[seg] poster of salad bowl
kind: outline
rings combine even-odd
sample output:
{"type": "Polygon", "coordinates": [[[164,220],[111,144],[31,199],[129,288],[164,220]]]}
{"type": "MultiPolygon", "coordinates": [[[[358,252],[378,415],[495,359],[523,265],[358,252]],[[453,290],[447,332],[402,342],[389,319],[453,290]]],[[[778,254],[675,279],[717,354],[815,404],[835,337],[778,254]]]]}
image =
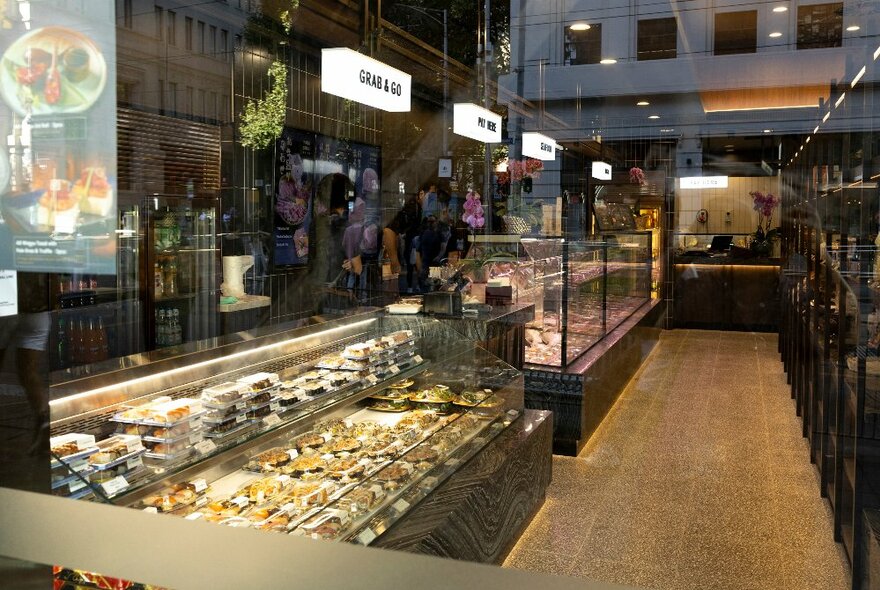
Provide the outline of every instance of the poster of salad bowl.
{"type": "Polygon", "coordinates": [[[63,27],[44,27],[33,31],[21,37],[9,46],[0,61],[0,91],[5,102],[17,113],[23,116],[27,114],[44,115],[79,113],[87,110],[100,98],[107,81],[107,67],[103,56],[94,42],[82,33],[63,27]]]}

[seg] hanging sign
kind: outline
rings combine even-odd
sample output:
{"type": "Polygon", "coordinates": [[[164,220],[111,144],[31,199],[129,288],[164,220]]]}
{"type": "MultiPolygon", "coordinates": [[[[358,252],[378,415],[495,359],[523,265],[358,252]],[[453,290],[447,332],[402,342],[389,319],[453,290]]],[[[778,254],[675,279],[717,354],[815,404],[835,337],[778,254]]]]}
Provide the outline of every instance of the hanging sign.
{"type": "Polygon", "coordinates": [[[522,133],[522,155],[541,160],[550,161],[555,160],[556,152],[556,142],[551,138],[543,134],[531,132],[522,133]]]}
{"type": "Polygon", "coordinates": [[[501,131],[502,119],[500,115],[472,103],[455,103],[454,108],[454,133],[466,137],[485,143],[501,143],[501,131]]]}
{"type": "Polygon", "coordinates": [[[324,48],[322,52],[322,65],[321,88],[323,92],[344,98],[389,112],[409,112],[411,108],[411,76],[385,64],[347,48],[324,48]]]}
{"type": "Polygon", "coordinates": [[[728,188],[728,176],[703,176],[701,177],[682,177],[680,180],[680,189],[695,189],[728,188]]]}
{"type": "Polygon", "coordinates": [[[592,177],[596,179],[603,180],[611,180],[612,176],[612,168],[610,164],[601,161],[597,161],[592,163],[592,177]]]}
{"type": "Polygon", "coordinates": [[[13,270],[0,270],[0,317],[5,316],[16,315],[18,312],[17,272],[13,270]]]}

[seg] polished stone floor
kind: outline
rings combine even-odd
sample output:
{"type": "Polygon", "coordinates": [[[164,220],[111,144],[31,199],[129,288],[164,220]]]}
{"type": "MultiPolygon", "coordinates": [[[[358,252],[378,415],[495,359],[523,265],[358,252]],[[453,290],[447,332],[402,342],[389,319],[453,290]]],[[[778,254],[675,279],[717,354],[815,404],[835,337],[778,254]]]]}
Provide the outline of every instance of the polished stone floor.
{"type": "Polygon", "coordinates": [[[833,540],[830,510],[822,499],[778,355],[775,335],[687,330],[667,331],[580,457],[554,457],[553,478],[546,503],[508,557],[505,566],[657,589],[751,589],[832,590],[848,588],[849,570],[843,551],[833,540]]]}

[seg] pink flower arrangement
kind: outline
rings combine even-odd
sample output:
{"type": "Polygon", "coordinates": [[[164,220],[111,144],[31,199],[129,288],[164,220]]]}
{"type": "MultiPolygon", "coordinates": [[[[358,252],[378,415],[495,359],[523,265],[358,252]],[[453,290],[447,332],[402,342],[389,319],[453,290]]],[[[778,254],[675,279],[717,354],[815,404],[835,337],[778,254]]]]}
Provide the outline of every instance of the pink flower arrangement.
{"type": "Polygon", "coordinates": [[[511,181],[515,182],[519,182],[526,178],[539,179],[544,166],[542,161],[532,158],[528,158],[523,160],[508,160],[508,173],[503,172],[498,174],[498,180],[500,184],[506,184],[511,181]]]}
{"type": "Polygon", "coordinates": [[[642,169],[638,167],[632,167],[629,172],[630,182],[634,184],[644,185],[646,184],[645,175],[642,169]]]}
{"type": "Polygon", "coordinates": [[[758,212],[758,229],[765,235],[770,232],[773,212],[779,205],[782,200],[770,193],[765,194],[759,191],[753,191],[749,193],[753,200],[753,209],[758,212]]]}
{"type": "Polygon", "coordinates": [[[480,193],[470,190],[467,194],[463,208],[464,212],[462,216],[462,220],[467,223],[471,229],[483,228],[485,222],[480,193]]]}

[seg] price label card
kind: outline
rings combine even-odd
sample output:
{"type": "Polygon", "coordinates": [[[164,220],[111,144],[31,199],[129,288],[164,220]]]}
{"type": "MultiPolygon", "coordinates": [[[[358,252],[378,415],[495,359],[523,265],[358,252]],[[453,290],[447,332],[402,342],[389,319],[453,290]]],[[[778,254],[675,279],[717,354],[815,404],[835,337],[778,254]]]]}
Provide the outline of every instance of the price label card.
{"type": "Polygon", "coordinates": [[[195,445],[201,441],[203,437],[202,433],[197,433],[190,435],[189,440],[190,444],[195,445]]]}
{"type": "Polygon", "coordinates": [[[203,514],[200,512],[193,512],[185,517],[186,520],[190,520],[192,521],[197,520],[203,517],[203,514]]]}
{"type": "Polygon", "coordinates": [[[234,407],[236,411],[241,411],[245,409],[247,405],[248,404],[244,401],[240,401],[235,403],[234,407]]]}
{"type": "Polygon", "coordinates": [[[415,355],[414,358],[415,363],[421,363],[423,362],[423,358],[419,355],[415,355]]]}
{"type": "Polygon", "coordinates": [[[296,459],[299,455],[298,451],[295,449],[289,449],[287,452],[291,459],[291,460],[296,459]]]}
{"type": "Polygon", "coordinates": [[[138,456],[128,460],[126,463],[128,470],[133,470],[139,467],[143,466],[143,456],[138,456]]]}
{"type": "Polygon", "coordinates": [[[80,480],[73,480],[69,485],[69,489],[71,493],[78,491],[86,486],[86,483],[80,480]]]}
{"type": "Polygon", "coordinates": [[[291,479],[292,478],[288,475],[284,474],[277,476],[277,480],[283,485],[286,485],[291,479]]]}
{"type": "Polygon", "coordinates": [[[283,505],[282,505],[280,509],[283,512],[285,512],[289,514],[293,514],[296,510],[297,509],[295,504],[291,503],[287,503],[283,505]]]}
{"type": "Polygon", "coordinates": [[[196,508],[199,508],[204,506],[207,505],[208,501],[208,497],[207,496],[203,496],[199,498],[198,498],[195,503],[196,508]]]}
{"type": "Polygon", "coordinates": [[[237,496],[229,501],[235,504],[241,508],[246,508],[249,504],[249,499],[244,496],[237,496]]]}
{"type": "Polygon", "coordinates": [[[281,419],[276,413],[272,413],[267,416],[263,419],[264,424],[270,427],[275,426],[281,423],[281,419]]]}
{"type": "Polygon", "coordinates": [[[395,375],[399,374],[401,372],[400,368],[396,365],[392,365],[390,368],[391,373],[395,375]]]}
{"type": "Polygon", "coordinates": [[[113,496],[128,488],[129,484],[123,476],[119,476],[109,481],[101,484],[105,493],[109,496],[113,496]]]}
{"type": "Polygon", "coordinates": [[[369,545],[372,541],[376,539],[377,535],[375,533],[372,529],[367,529],[358,534],[357,540],[363,545],[369,545]]]}
{"type": "Polygon", "coordinates": [[[216,445],[213,441],[209,439],[205,439],[195,445],[197,451],[202,454],[207,454],[217,449],[216,445]]]}
{"type": "Polygon", "coordinates": [[[410,505],[407,501],[403,499],[399,499],[398,501],[393,504],[393,508],[397,511],[402,513],[406,511],[410,506],[410,505]]]}
{"type": "Polygon", "coordinates": [[[236,417],[236,423],[239,424],[245,421],[247,418],[246,414],[241,414],[236,417]]]}
{"type": "Polygon", "coordinates": [[[191,485],[192,484],[196,493],[200,493],[206,491],[208,487],[206,480],[202,478],[191,480],[191,485]]]}
{"type": "Polygon", "coordinates": [[[152,514],[158,514],[158,509],[155,507],[150,506],[152,507],[147,507],[143,509],[144,512],[152,514]]]}
{"type": "Polygon", "coordinates": [[[280,410],[281,406],[279,402],[271,402],[269,406],[271,412],[276,412],[280,410]]]}
{"type": "Polygon", "coordinates": [[[374,384],[378,383],[379,379],[378,378],[375,374],[371,374],[367,375],[366,379],[369,383],[374,385],[374,384]]]}

